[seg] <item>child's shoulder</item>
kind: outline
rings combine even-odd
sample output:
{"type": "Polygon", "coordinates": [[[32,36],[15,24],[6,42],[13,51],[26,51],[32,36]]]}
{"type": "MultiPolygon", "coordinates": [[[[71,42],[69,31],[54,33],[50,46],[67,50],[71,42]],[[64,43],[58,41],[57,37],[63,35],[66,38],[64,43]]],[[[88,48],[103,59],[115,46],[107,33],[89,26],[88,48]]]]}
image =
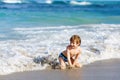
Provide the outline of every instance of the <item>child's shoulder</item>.
{"type": "Polygon", "coordinates": [[[80,52],[81,52],[81,47],[77,47],[76,50],[80,52]]]}
{"type": "Polygon", "coordinates": [[[79,45],[78,49],[81,50],[81,47],[79,45]]]}
{"type": "Polygon", "coordinates": [[[81,47],[78,47],[79,52],[81,53],[82,50],[81,47]]]}

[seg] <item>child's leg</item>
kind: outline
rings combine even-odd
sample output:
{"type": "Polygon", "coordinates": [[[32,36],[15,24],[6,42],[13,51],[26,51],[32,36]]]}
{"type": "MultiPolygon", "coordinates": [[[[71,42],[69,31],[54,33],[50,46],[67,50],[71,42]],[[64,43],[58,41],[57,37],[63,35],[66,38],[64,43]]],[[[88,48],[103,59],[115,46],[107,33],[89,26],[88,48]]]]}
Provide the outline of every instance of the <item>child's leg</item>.
{"type": "Polygon", "coordinates": [[[66,69],[66,65],[64,61],[61,57],[59,57],[60,67],[62,69],[66,69]]]}

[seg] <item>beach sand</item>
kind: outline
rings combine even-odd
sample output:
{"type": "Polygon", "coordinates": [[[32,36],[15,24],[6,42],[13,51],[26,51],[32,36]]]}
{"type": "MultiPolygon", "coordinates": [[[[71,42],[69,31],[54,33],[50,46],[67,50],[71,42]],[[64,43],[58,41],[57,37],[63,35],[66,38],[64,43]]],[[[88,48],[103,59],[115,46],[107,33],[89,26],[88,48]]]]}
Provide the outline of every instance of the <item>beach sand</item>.
{"type": "Polygon", "coordinates": [[[0,80],[120,80],[120,59],[114,59],[110,60],[98,61],[88,65],[86,65],[79,69],[75,69],[67,70],[69,69],[63,70],[55,69],[57,70],[52,69],[44,70],[32,71],[20,72],[7,75],[2,75],[0,76],[0,80]]]}

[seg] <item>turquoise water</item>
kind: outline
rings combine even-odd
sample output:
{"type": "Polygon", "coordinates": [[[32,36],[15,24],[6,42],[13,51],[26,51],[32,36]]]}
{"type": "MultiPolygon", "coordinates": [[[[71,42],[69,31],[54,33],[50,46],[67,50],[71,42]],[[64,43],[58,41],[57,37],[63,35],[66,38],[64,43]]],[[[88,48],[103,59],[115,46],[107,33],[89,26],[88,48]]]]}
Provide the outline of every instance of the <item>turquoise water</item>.
{"type": "Polygon", "coordinates": [[[56,59],[58,63],[58,56],[61,51],[64,50],[69,43],[69,39],[73,34],[77,34],[81,37],[82,41],[81,48],[82,48],[82,52],[81,56],[79,60],[81,64],[86,65],[91,63],[95,61],[114,58],[120,58],[120,25],[120,2],[115,1],[111,2],[111,1],[107,2],[103,1],[99,2],[91,2],[90,1],[91,5],[82,5],[70,4],[70,2],[53,1],[51,4],[49,4],[33,1],[24,0],[23,2],[12,4],[14,3],[6,3],[0,2],[0,66],[0,75],[2,74],[6,74],[14,72],[33,70],[37,70],[44,69],[50,64],[46,63],[48,65],[35,64],[34,59],[40,61],[42,57],[47,57],[48,61],[52,61],[56,59]]]}
{"type": "Polygon", "coordinates": [[[11,38],[12,39],[18,39],[22,38],[17,35],[19,34],[13,33],[12,29],[17,28],[22,28],[44,27],[52,27],[69,26],[73,26],[85,24],[119,24],[120,22],[120,3],[119,1],[114,2],[110,1],[104,2],[91,2],[90,1],[91,5],[73,5],[69,3],[71,2],[64,2],[56,1],[50,4],[29,2],[25,2],[14,4],[2,3],[1,1],[0,6],[0,28],[1,38],[0,40],[7,40],[11,38]],[[4,35],[7,35],[5,38],[4,35]]]}
{"type": "Polygon", "coordinates": [[[62,4],[55,3],[57,4],[52,4],[30,3],[12,4],[7,4],[1,3],[0,8],[0,27],[21,27],[25,26],[26,27],[44,26],[51,26],[72,25],[89,24],[97,24],[102,23],[115,24],[119,24],[120,18],[120,5],[119,7],[120,2],[91,2],[92,4],[93,5],[79,6],[67,4],[60,3],[62,4]]]}

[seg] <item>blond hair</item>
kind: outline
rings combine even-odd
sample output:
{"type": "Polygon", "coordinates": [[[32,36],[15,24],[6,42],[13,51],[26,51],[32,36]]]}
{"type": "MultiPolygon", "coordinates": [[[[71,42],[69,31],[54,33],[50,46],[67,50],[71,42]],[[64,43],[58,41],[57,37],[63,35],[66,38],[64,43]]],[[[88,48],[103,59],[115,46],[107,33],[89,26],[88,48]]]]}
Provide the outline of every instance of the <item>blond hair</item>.
{"type": "Polygon", "coordinates": [[[80,45],[81,43],[81,37],[80,39],[79,35],[74,35],[70,38],[70,42],[75,42],[80,45]]]}

